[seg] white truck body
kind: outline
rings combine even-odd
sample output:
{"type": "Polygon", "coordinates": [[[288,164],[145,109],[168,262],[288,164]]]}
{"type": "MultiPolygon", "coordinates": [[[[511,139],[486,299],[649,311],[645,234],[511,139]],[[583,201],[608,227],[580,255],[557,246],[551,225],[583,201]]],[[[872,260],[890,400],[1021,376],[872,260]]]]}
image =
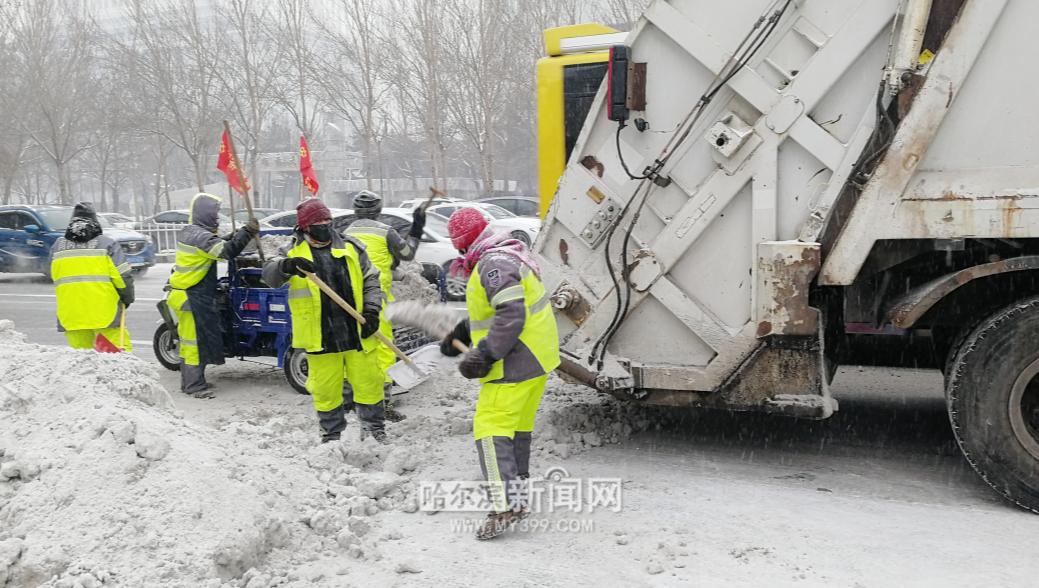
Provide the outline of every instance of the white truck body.
{"type": "Polygon", "coordinates": [[[827,349],[850,331],[849,324],[876,334],[938,333],[939,327],[918,322],[958,286],[984,276],[1036,269],[1039,259],[1026,256],[1006,267],[1009,255],[1001,248],[978,263],[959,262],[919,283],[885,271],[909,260],[957,254],[979,243],[1027,253],[1029,240],[1039,235],[1039,79],[1031,36],[1039,22],[1039,2],[1028,0],[828,0],[654,0],[625,42],[633,62],[646,63],[644,108],[630,115],[649,124],[644,131],[631,124],[618,133],[618,123],[607,119],[607,81],[601,89],[574,150],[535,248],[545,260],[544,280],[556,306],[566,373],[608,393],[656,404],[721,406],[824,418],[838,408],[827,389],[838,359],[827,349]],[[762,17],[779,14],[785,10],[752,58],[701,109],[694,108],[762,17]],[[617,153],[635,177],[653,167],[660,182],[629,178],[617,153]],[[920,50],[925,31],[935,51],[920,50]],[[906,54],[919,57],[898,70],[906,54]]]}

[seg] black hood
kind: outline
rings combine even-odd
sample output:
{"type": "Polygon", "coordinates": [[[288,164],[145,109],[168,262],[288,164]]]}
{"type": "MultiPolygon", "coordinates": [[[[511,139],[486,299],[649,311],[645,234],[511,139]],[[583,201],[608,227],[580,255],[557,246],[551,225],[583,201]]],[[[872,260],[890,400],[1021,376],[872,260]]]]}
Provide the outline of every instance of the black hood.
{"type": "Polygon", "coordinates": [[[216,230],[219,225],[219,212],[221,201],[220,197],[211,194],[203,193],[199,193],[194,197],[191,207],[190,223],[211,230],[216,230]]]}
{"type": "Polygon", "coordinates": [[[65,238],[71,241],[80,243],[87,242],[102,234],[102,229],[99,223],[96,212],[90,203],[82,202],[75,205],[70,222],[65,233],[65,238]]]}
{"type": "Polygon", "coordinates": [[[75,205],[73,210],[72,217],[74,219],[79,218],[97,221],[97,214],[91,203],[85,202],[80,202],[75,205]]]}

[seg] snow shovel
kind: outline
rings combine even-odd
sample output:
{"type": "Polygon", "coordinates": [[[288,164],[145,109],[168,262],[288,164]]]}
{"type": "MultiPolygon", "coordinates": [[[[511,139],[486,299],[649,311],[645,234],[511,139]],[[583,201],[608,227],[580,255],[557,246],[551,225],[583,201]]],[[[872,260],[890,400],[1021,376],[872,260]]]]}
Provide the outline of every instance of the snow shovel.
{"type": "MultiPolygon", "coordinates": [[[[423,374],[421,378],[416,376],[416,372],[403,362],[397,362],[388,369],[388,373],[396,384],[407,392],[422,383],[434,374],[446,372],[458,362],[459,358],[448,357],[442,354],[439,347],[440,343],[431,343],[412,352],[410,358],[423,374]]],[[[464,345],[456,341],[460,345],[464,345]]]]}
{"type": "MultiPolygon", "coordinates": [[[[459,315],[455,308],[442,304],[425,304],[416,300],[408,300],[389,304],[386,309],[386,318],[392,323],[416,328],[437,339],[442,339],[450,334],[459,321],[459,315]]],[[[453,340],[453,346],[464,354],[470,350],[459,341],[453,340]]]]}
{"type": "MultiPolygon", "coordinates": [[[[451,333],[458,321],[456,310],[448,306],[433,304],[427,305],[417,301],[404,301],[387,305],[386,316],[391,323],[414,327],[441,340],[451,333]]],[[[423,347],[412,353],[411,358],[427,374],[426,378],[412,382],[411,374],[399,363],[387,370],[396,383],[406,390],[413,388],[434,373],[444,371],[456,362],[440,352],[439,343],[435,343],[423,347]]],[[[469,352],[469,347],[454,338],[451,345],[463,354],[469,352]]]]}
{"type": "Polygon", "coordinates": [[[122,353],[125,346],[125,328],[126,308],[122,307],[119,329],[120,329],[120,342],[119,347],[115,345],[99,332],[94,339],[94,350],[101,353],[122,353]]]}
{"type": "MultiPolygon", "coordinates": [[[[305,276],[314,283],[323,292],[361,325],[363,325],[367,322],[361,314],[344,300],[322,280],[312,273],[304,271],[305,276]]],[[[422,371],[412,360],[409,356],[402,351],[391,341],[377,329],[373,335],[389,348],[405,363],[412,373],[411,375],[416,379],[416,384],[428,378],[430,374],[422,371]]]]}

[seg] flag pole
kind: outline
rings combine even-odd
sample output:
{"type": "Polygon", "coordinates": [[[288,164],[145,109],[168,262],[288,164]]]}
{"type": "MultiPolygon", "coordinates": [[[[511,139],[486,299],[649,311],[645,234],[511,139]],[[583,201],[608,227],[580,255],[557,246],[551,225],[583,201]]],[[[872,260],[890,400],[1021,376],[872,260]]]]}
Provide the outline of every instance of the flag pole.
{"type": "Polygon", "coordinates": [[[235,200],[232,188],[230,183],[228,183],[228,196],[230,205],[231,217],[231,225],[232,231],[236,231],[235,208],[234,202],[235,200]]]}
{"type": "MultiPolygon", "coordinates": [[[[243,190],[243,194],[250,221],[256,220],[255,219],[247,185],[234,146],[233,140],[228,121],[225,119],[223,123],[228,140],[228,146],[230,151],[230,155],[234,164],[239,183],[243,190]]],[[[255,237],[259,259],[264,262],[265,258],[260,240],[259,233],[255,237]]]]}

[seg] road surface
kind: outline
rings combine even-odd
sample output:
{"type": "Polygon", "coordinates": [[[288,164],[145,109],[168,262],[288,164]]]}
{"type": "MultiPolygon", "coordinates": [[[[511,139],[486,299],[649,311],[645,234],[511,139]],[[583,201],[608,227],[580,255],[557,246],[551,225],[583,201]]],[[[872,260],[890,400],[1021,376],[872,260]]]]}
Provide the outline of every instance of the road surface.
{"type": "MultiPolygon", "coordinates": [[[[620,513],[595,513],[595,528],[574,532],[529,533],[504,542],[478,543],[451,525],[465,520],[447,515],[424,518],[396,511],[381,515],[382,529],[407,529],[393,549],[410,555],[423,573],[408,577],[408,583],[451,585],[488,574],[515,585],[563,585],[572,584],[654,585],[1035,586],[1039,564],[1028,548],[1039,538],[1039,518],[1007,505],[976,477],[959,453],[948,424],[938,372],[845,367],[832,386],[841,410],[828,421],[809,422],[764,415],[717,412],[683,412],[658,429],[559,460],[571,476],[614,477],[623,480],[624,504],[620,513]]],[[[162,381],[191,421],[216,426],[247,413],[310,412],[306,401],[287,387],[279,371],[264,366],[233,361],[210,372],[220,394],[208,403],[177,395],[177,374],[162,370],[162,381]]],[[[36,276],[0,274],[0,319],[10,319],[34,342],[61,345],[65,341],[55,329],[53,286],[36,276]]],[[[164,264],[137,281],[138,302],[130,308],[128,322],[137,355],[152,362],[151,337],[159,317],[154,307],[170,267],[164,264]]],[[[458,464],[473,461],[471,440],[455,439],[458,464]]],[[[434,408],[405,397],[400,410],[435,413],[434,408]]]]}

